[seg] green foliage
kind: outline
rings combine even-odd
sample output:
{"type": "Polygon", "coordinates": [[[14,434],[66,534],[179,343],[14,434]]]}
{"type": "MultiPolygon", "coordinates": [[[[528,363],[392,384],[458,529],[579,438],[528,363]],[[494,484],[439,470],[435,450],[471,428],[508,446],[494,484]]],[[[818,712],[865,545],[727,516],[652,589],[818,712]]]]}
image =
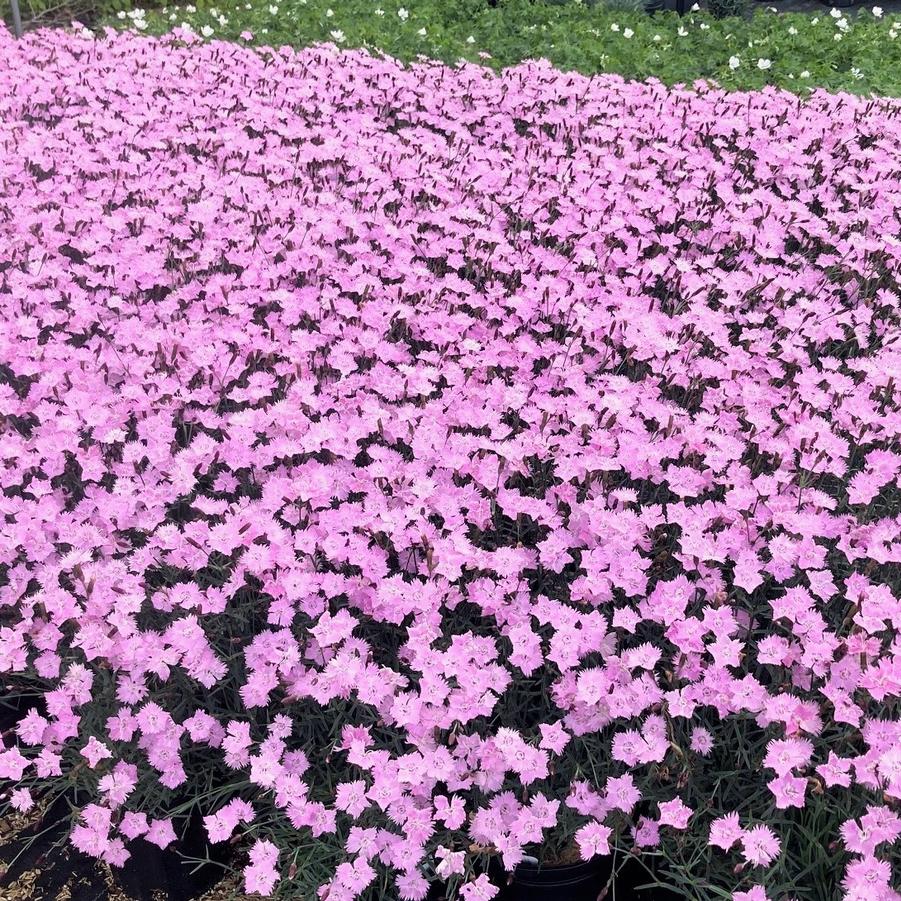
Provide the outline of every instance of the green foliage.
{"type": "Polygon", "coordinates": [[[713,17],[720,19],[732,16],[744,16],[748,10],[748,0],[708,0],[708,10],[713,17]]]}
{"type": "Polygon", "coordinates": [[[347,48],[368,48],[409,62],[421,54],[453,64],[462,59],[501,69],[526,59],[545,58],[560,68],[590,74],[609,71],[630,79],[657,78],[667,84],[690,84],[698,79],[714,80],[726,89],[755,90],[771,83],[803,94],[816,87],[862,94],[901,96],[901,16],[876,16],[866,9],[854,14],[775,14],[758,7],[751,16],[716,18],[742,0],[717,0],[716,15],[699,10],[682,17],[671,11],[644,14],[641,0],[553,3],[542,0],[500,0],[496,8],[478,0],[196,0],[193,5],[163,7],[157,10],[121,12],[109,20],[115,25],[137,27],[145,33],[158,33],[185,23],[209,39],[240,40],[242,32],[251,31],[253,42],[274,46],[333,42],[347,48]],[[613,4],[638,3],[639,9],[612,9],[613,4]]]}

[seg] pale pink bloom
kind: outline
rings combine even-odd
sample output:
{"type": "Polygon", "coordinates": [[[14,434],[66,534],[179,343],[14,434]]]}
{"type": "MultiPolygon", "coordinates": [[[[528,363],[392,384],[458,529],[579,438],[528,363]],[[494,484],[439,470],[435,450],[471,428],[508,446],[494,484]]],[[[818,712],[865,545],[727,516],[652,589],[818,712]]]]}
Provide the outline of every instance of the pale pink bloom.
{"type": "Polygon", "coordinates": [[[709,836],[709,844],[725,850],[731,849],[745,834],[739,822],[739,813],[731,812],[714,820],[711,824],[709,836]]]}
{"type": "Polygon", "coordinates": [[[780,842],[774,831],[768,826],[764,824],[759,824],[746,829],[741,839],[743,856],[747,862],[759,866],[765,866],[772,862],[778,855],[780,850],[780,842]]]}
{"type": "Polygon", "coordinates": [[[689,820],[693,812],[679,797],[668,801],[662,801],[658,803],[660,813],[659,818],[660,825],[665,825],[670,826],[676,829],[683,829],[687,828],[689,820]]]}
{"type": "Polygon", "coordinates": [[[609,839],[612,834],[612,829],[600,823],[593,821],[581,827],[575,834],[575,839],[578,846],[583,860],[589,860],[598,855],[605,856],[610,853],[609,839]]]}

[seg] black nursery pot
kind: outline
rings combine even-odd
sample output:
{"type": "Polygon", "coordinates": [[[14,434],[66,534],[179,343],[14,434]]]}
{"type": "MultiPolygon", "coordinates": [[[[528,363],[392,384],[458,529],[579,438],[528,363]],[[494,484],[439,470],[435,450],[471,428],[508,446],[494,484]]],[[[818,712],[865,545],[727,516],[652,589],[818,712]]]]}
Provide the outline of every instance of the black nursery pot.
{"type": "Polygon", "coordinates": [[[130,845],[131,856],[115,875],[120,886],[128,896],[136,901],[154,901],[161,896],[168,901],[193,901],[212,888],[222,875],[222,867],[215,864],[223,864],[230,858],[231,846],[211,846],[208,842],[200,813],[195,806],[190,815],[185,833],[173,847],[163,850],[141,838],[130,845]],[[196,859],[208,857],[211,863],[204,863],[194,870],[185,865],[178,852],[196,859]]]}
{"type": "Polygon", "coordinates": [[[596,857],[590,861],[556,866],[542,866],[526,863],[519,864],[514,871],[512,881],[501,895],[502,901],[597,901],[598,895],[606,884],[612,872],[612,862],[610,857],[596,857]]]}

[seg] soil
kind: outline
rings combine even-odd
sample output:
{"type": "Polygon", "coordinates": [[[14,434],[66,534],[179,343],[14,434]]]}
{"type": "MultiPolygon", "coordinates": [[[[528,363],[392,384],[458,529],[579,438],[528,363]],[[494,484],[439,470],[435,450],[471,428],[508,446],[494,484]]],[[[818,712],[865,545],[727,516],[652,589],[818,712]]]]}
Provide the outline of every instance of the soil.
{"type": "Polygon", "coordinates": [[[240,877],[231,876],[221,880],[221,869],[204,874],[200,879],[189,874],[173,852],[165,852],[143,841],[132,843],[133,856],[121,870],[116,870],[77,851],[66,841],[64,817],[68,807],[63,800],[51,805],[38,806],[26,814],[15,814],[0,821],[0,900],[5,901],[253,901],[240,891],[240,877]]]}

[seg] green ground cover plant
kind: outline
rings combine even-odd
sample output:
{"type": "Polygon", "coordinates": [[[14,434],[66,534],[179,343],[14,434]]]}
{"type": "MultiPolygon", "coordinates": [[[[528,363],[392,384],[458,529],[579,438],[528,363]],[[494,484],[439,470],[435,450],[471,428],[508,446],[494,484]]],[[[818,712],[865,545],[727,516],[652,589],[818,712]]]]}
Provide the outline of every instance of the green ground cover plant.
{"type": "Polygon", "coordinates": [[[713,80],[726,89],[757,90],[772,84],[804,94],[817,87],[860,94],[901,96],[901,16],[886,14],[877,6],[850,12],[824,7],[822,14],[774,13],[758,6],[749,16],[718,18],[699,8],[682,17],[669,10],[649,15],[629,0],[604,5],[562,4],[507,0],[492,8],[482,0],[196,0],[190,5],[117,10],[108,23],[154,35],[185,24],[206,39],[244,40],[262,44],[302,46],[328,41],[344,48],[368,48],[408,62],[424,56],[453,64],[462,59],[501,69],[529,59],[547,59],[557,67],[586,74],[608,72],[639,80],[656,78],[669,85],[690,84],[699,79],[713,80]]]}

